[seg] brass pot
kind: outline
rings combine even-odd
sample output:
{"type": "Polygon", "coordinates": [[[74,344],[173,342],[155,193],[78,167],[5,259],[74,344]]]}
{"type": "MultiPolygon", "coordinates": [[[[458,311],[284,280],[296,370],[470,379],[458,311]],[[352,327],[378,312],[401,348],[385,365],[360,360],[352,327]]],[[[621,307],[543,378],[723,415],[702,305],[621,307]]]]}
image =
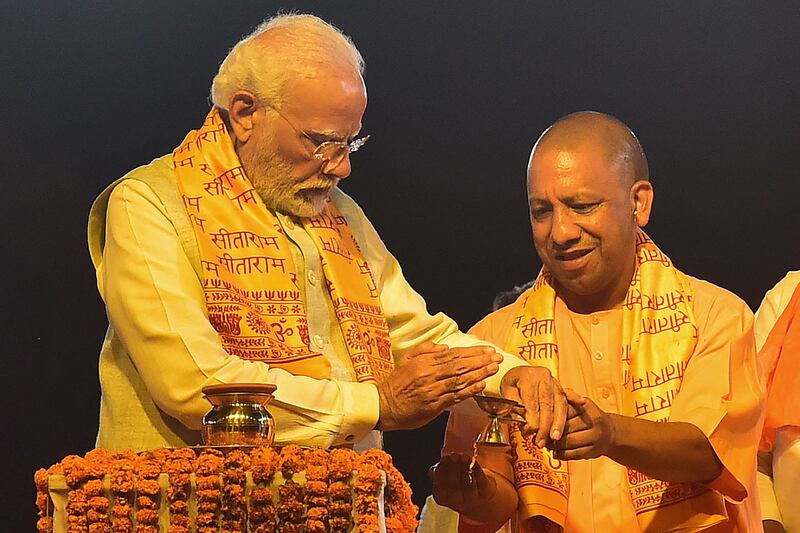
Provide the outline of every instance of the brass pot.
{"type": "Polygon", "coordinates": [[[265,406],[272,400],[276,385],[256,383],[231,383],[206,386],[202,390],[205,397],[214,407],[204,416],[201,433],[203,444],[211,446],[231,446],[242,445],[271,446],[274,439],[274,419],[265,406]]]}

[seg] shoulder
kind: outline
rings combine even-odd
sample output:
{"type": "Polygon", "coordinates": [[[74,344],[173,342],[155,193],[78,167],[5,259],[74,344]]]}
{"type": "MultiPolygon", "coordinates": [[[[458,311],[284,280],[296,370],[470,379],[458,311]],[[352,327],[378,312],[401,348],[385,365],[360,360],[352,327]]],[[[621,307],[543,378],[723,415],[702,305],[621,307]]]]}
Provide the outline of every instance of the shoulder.
{"type": "Polygon", "coordinates": [[[165,211],[162,198],[167,197],[171,203],[180,202],[175,180],[171,154],[157,158],[147,165],[138,167],[110,184],[100,193],[91,206],[88,223],[88,235],[90,254],[95,265],[102,257],[102,252],[105,242],[105,234],[109,215],[127,216],[129,208],[135,210],[139,208],[148,209],[153,207],[162,213],[165,211]]]}
{"type": "Polygon", "coordinates": [[[503,345],[514,320],[520,313],[522,306],[522,300],[524,293],[513,302],[492,312],[479,321],[470,329],[468,333],[480,339],[500,345],[503,345]]]}
{"type": "Polygon", "coordinates": [[[753,320],[753,313],[747,304],[738,296],[732,292],[708,281],[688,276],[693,294],[693,310],[701,336],[705,332],[714,331],[724,327],[744,332],[752,328],[753,320]]]}
{"type": "Polygon", "coordinates": [[[742,309],[749,310],[749,306],[737,295],[730,291],[706,280],[687,275],[695,298],[695,306],[707,307],[708,306],[721,306],[729,308],[738,312],[742,309]]]}
{"type": "Polygon", "coordinates": [[[774,310],[775,314],[780,315],[783,310],[791,299],[800,281],[800,270],[788,272],[776,285],[767,291],[757,314],[761,313],[762,309],[768,306],[774,310]]]}
{"type": "Polygon", "coordinates": [[[93,205],[93,209],[104,208],[112,197],[117,199],[126,192],[132,192],[149,196],[178,195],[174,169],[172,163],[172,155],[169,154],[155,159],[148,164],[137,167],[113,182],[98,196],[93,205]]]}
{"type": "Polygon", "coordinates": [[[784,312],[800,282],[800,271],[790,271],[773,287],[767,291],[756,313],[755,324],[755,331],[757,347],[760,351],[775,323],[784,312]]]}

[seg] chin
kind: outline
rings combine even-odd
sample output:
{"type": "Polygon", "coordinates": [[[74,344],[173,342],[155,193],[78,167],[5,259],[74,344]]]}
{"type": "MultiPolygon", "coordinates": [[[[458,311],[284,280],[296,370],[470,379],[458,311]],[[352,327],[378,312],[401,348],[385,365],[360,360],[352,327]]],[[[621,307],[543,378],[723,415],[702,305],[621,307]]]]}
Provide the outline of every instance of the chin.
{"type": "Polygon", "coordinates": [[[310,200],[296,198],[281,209],[284,212],[291,215],[302,218],[308,218],[317,216],[324,210],[326,203],[326,199],[315,201],[308,201],[310,200]]]}

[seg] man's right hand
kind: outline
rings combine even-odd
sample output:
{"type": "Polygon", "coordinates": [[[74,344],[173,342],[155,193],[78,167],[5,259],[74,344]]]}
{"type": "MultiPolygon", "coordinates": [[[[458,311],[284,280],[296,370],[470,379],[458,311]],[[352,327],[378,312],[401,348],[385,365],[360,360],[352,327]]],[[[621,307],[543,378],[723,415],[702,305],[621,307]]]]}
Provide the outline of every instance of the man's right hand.
{"type": "Polygon", "coordinates": [[[469,472],[472,459],[469,455],[457,453],[444,455],[438,464],[429,471],[432,482],[432,492],[434,500],[439,504],[453,509],[474,522],[484,524],[480,531],[496,531],[514,514],[518,504],[518,495],[512,482],[513,476],[510,453],[506,450],[501,448],[484,447],[478,450],[478,460],[469,472]]]}
{"type": "Polygon", "coordinates": [[[377,429],[384,431],[418,428],[432,420],[446,409],[484,390],[485,386],[484,380],[496,373],[503,358],[491,346],[480,346],[464,348],[451,348],[425,341],[413,349],[399,362],[391,374],[382,382],[377,385],[380,403],[380,417],[377,429]]]}
{"type": "Polygon", "coordinates": [[[471,456],[465,454],[456,453],[443,456],[438,464],[430,468],[429,473],[432,483],[432,494],[435,501],[440,505],[447,507],[460,513],[474,516],[475,512],[485,506],[488,501],[495,496],[497,489],[497,480],[493,477],[488,477],[480,465],[475,463],[470,473],[471,456]]]}

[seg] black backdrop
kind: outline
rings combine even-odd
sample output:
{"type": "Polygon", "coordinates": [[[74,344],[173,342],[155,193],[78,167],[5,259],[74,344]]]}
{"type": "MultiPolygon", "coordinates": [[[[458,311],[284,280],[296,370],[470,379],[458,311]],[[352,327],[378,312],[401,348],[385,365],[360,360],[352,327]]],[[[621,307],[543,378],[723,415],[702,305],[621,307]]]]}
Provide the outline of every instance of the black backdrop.
{"type": "MultiPolygon", "coordinates": [[[[228,48],[266,16],[284,7],[314,12],[350,33],[366,58],[370,101],[364,124],[374,139],[354,157],[354,174],[341,186],[360,202],[432,310],[444,310],[466,328],[485,313],[495,293],[533,277],[539,266],[530,242],[524,190],[525,167],[530,146],[540,131],[556,118],[574,110],[596,109],[617,115],[635,130],[648,153],[656,194],[655,212],[649,231],[680,268],[733,290],[755,307],[763,294],[788,268],[800,268],[796,239],[800,117],[797,88],[800,81],[800,8],[796,2],[296,2],[73,2],[33,1],[2,4],[0,62],[3,105],[0,147],[3,204],[3,375],[6,385],[2,410],[2,531],[30,531],[34,522],[32,475],[35,468],[92,448],[98,408],[97,355],[106,323],[84,241],[86,213],[96,193],[122,173],[171,149],[205,117],[209,82],[228,48]]],[[[388,435],[387,444],[421,501],[429,489],[423,472],[436,458],[443,424],[441,419],[424,430],[388,435]]]]}

